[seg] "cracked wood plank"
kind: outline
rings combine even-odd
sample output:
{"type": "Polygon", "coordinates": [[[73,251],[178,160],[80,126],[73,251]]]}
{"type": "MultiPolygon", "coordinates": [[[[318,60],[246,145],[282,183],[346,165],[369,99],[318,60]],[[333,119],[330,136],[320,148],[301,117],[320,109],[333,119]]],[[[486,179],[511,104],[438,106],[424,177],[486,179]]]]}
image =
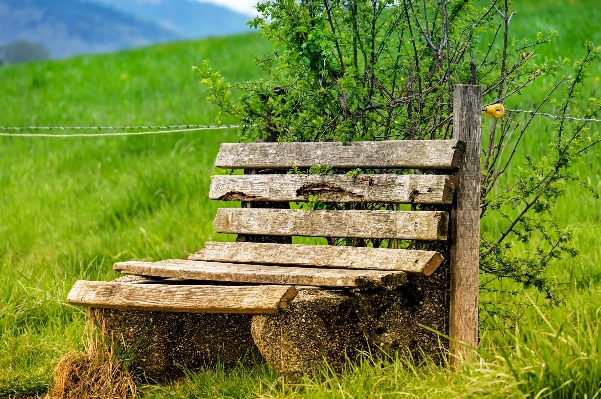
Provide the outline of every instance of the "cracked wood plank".
{"type": "Polygon", "coordinates": [[[378,175],[366,174],[354,177],[347,175],[258,175],[219,175],[212,178],[209,198],[215,200],[258,201],[297,202],[308,201],[311,196],[316,196],[320,202],[371,202],[394,203],[449,204],[453,202],[454,180],[453,176],[437,175],[394,175],[382,174],[378,175]]]}
{"type": "Polygon", "coordinates": [[[302,210],[220,208],[217,212],[214,222],[216,232],[222,233],[289,236],[375,238],[390,238],[424,240],[446,240],[448,228],[448,213],[439,211],[406,211],[326,210],[306,211],[302,210]]]}
{"type": "Polygon", "coordinates": [[[179,278],[205,281],[259,284],[297,285],[330,287],[369,288],[389,287],[393,288],[406,283],[406,273],[399,271],[387,271],[311,268],[299,267],[285,267],[266,265],[257,265],[181,260],[168,260],[153,263],[133,261],[116,263],[113,269],[123,273],[140,275],[179,278]]]}
{"type": "Polygon", "coordinates": [[[409,275],[422,276],[429,276],[437,269],[443,259],[439,252],[431,251],[358,247],[318,245],[276,244],[266,243],[228,242],[207,242],[203,249],[194,254],[190,255],[189,259],[199,261],[225,262],[274,265],[358,269],[403,271],[409,275]]]}
{"type": "Polygon", "coordinates": [[[287,307],[290,301],[294,299],[297,293],[296,289],[291,286],[226,286],[192,285],[144,284],[135,284],[111,282],[101,282],[80,280],[76,282],[68,295],[67,300],[70,304],[98,308],[111,308],[129,310],[206,313],[234,313],[257,314],[271,314],[287,307]]]}
{"type": "Polygon", "coordinates": [[[235,169],[287,169],[293,166],[300,168],[308,168],[314,165],[328,165],[334,168],[370,168],[455,169],[461,166],[462,154],[464,143],[456,140],[397,140],[395,141],[380,141],[374,142],[366,141],[350,142],[345,145],[339,142],[304,142],[282,143],[245,143],[237,144],[227,143],[221,144],[215,164],[218,168],[235,169]]]}

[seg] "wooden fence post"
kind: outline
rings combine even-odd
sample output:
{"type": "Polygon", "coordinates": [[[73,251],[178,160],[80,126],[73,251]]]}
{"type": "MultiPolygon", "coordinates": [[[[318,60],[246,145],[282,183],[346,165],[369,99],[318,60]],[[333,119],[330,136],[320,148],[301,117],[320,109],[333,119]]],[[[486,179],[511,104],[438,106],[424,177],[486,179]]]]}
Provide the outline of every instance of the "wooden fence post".
{"type": "Polygon", "coordinates": [[[450,344],[451,364],[456,364],[461,356],[468,357],[472,351],[457,341],[476,348],[479,340],[478,295],[479,285],[480,204],[480,165],[482,109],[482,87],[477,85],[456,85],[454,89],[453,118],[453,138],[466,142],[463,164],[456,174],[456,199],[453,204],[451,214],[451,228],[450,269],[451,273],[450,290],[450,316],[449,334],[452,341],[450,344]]]}

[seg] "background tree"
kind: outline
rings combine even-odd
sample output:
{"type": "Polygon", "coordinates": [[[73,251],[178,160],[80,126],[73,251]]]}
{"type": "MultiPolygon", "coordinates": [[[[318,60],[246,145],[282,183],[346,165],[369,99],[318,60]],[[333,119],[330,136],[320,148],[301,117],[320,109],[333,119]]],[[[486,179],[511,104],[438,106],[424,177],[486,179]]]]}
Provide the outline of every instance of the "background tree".
{"type": "Polygon", "coordinates": [[[0,47],[0,64],[5,63],[21,63],[41,60],[49,58],[50,54],[42,44],[38,43],[31,43],[24,40],[17,40],[15,41],[0,47]]]}

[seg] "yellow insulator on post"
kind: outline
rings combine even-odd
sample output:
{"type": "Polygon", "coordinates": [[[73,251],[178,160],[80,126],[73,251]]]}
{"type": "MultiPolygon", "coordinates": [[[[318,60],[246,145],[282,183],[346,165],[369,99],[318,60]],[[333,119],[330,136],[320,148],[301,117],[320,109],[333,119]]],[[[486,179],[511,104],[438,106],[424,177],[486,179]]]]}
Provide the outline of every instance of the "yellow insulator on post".
{"type": "Polygon", "coordinates": [[[488,117],[490,117],[499,118],[503,116],[505,111],[504,106],[501,104],[492,104],[485,107],[486,111],[485,112],[488,117]]]}

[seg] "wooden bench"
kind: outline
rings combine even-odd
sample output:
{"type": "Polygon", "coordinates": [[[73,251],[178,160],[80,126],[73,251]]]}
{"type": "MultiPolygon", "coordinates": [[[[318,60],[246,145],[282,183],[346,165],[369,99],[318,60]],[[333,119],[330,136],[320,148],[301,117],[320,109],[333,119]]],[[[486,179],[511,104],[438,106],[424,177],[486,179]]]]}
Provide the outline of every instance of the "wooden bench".
{"type": "MultiPolygon", "coordinates": [[[[69,304],[124,310],[200,313],[234,313],[260,315],[278,314],[293,306],[301,290],[366,293],[373,296],[428,286],[428,279],[447,258],[446,270],[440,273],[437,289],[443,291],[436,309],[447,309],[436,329],[470,345],[477,345],[477,297],[480,122],[481,99],[479,86],[457,86],[455,95],[454,138],[450,140],[390,141],[337,143],[262,143],[222,144],[215,163],[219,169],[244,169],[245,175],[214,175],[209,195],[212,200],[242,201],[242,207],[218,209],[214,222],[216,233],[239,234],[237,242],[207,242],[203,249],[184,260],[166,260],[158,262],[116,262],[114,269],[122,273],[153,278],[141,283],[77,281],[68,295],[69,304]],[[344,238],[361,246],[291,244],[291,236],[344,238]],[[328,210],[289,209],[289,204],[309,201],[347,205],[328,210]],[[320,175],[303,173],[315,165],[327,165],[337,173],[320,175]],[[412,240],[411,249],[394,249],[399,240],[412,240]],[[400,204],[411,204],[412,210],[399,210],[400,204]],[[345,173],[358,168],[370,173],[345,173]]],[[[457,354],[461,347],[456,345],[452,350],[457,354]]]]}

